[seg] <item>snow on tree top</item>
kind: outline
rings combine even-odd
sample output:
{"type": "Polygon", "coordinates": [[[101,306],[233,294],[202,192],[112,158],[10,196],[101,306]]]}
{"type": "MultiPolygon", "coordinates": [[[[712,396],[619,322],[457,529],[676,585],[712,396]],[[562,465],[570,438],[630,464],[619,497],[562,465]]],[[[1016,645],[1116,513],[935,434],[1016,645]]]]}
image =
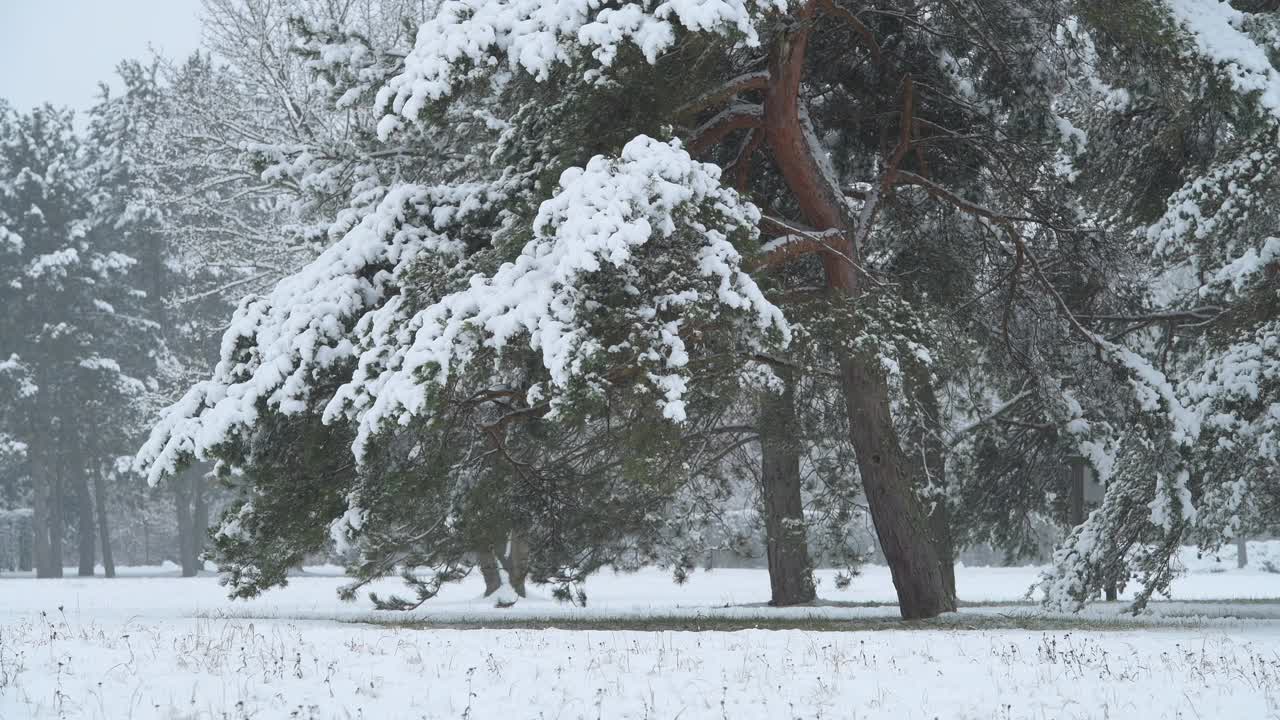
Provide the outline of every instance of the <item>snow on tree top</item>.
{"type": "Polygon", "coordinates": [[[490,68],[498,65],[502,56],[511,70],[522,71],[543,82],[554,65],[567,63],[585,50],[602,65],[611,66],[621,45],[628,42],[640,50],[651,64],[676,41],[677,25],[693,32],[737,33],[748,47],[760,44],[755,24],[768,12],[786,10],[788,0],[645,0],[604,8],[591,0],[452,0],[442,3],[436,15],[418,28],[415,47],[405,58],[403,71],[378,92],[378,106],[392,110],[378,125],[379,136],[386,139],[400,123],[400,117],[413,120],[428,103],[449,95],[471,67],[490,68]]]}

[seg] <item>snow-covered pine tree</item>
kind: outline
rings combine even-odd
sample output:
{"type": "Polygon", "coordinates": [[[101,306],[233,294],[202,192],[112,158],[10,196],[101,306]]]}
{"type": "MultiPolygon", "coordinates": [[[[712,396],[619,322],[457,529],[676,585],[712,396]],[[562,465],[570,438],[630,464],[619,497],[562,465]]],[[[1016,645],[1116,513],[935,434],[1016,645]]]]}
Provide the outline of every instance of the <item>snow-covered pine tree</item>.
{"type": "MultiPolygon", "coordinates": [[[[390,191],[381,208],[317,263],[337,281],[364,276],[377,284],[351,310],[374,306],[367,319],[355,314],[335,327],[328,314],[305,322],[327,326],[339,353],[290,350],[264,366],[238,359],[235,353],[263,347],[277,337],[289,344],[302,340],[312,347],[311,331],[275,330],[282,322],[298,327],[298,319],[267,320],[268,332],[239,330],[226,342],[218,379],[190,394],[142,453],[158,474],[170,469],[186,454],[204,455],[262,412],[259,397],[288,414],[305,410],[355,422],[356,456],[363,457],[390,419],[437,415],[441,402],[428,379],[457,376],[455,356],[464,361],[486,346],[505,349],[513,335],[529,339],[527,347],[541,354],[541,369],[534,377],[532,404],[550,398],[552,412],[597,403],[616,388],[655,394],[668,421],[687,422],[688,342],[706,338],[684,320],[656,320],[689,302],[711,302],[709,314],[719,316],[718,304],[749,310],[758,318],[754,326],[782,325],[778,314],[735,265],[739,252],[714,239],[756,232],[756,212],[719,188],[719,173],[693,162],[680,146],[653,141],[641,133],[661,134],[663,126],[698,113],[708,90],[733,77],[732,91],[763,92],[759,69],[734,67],[751,59],[745,48],[757,45],[770,8],[724,4],[705,16],[690,13],[670,20],[641,13],[642,34],[620,25],[620,35],[612,35],[613,10],[575,20],[580,26],[499,37],[527,12],[531,21],[516,25],[536,31],[538,6],[500,4],[481,8],[447,5],[418,32],[422,40],[382,93],[395,111],[379,124],[382,136],[431,133],[427,143],[483,120],[494,148],[489,157],[505,161],[507,170],[488,182],[461,189],[468,202],[452,200],[458,189],[390,191]],[[714,203],[721,228],[701,220],[693,227],[711,247],[685,246],[696,255],[664,253],[667,263],[634,267],[623,249],[610,250],[588,233],[605,221],[577,219],[601,214],[643,243],[654,230],[675,237],[681,203],[714,203]],[[550,331],[542,329],[547,312],[563,313],[585,300],[577,273],[602,270],[636,276],[656,285],[616,284],[630,295],[587,302],[584,310],[638,312],[632,332],[606,344],[605,324],[564,332],[564,318],[551,317],[550,331]],[[503,299],[504,287],[541,270],[546,261],[561,263],[554,276],[571,296],[543,298],[528,308],[524,298],[503,299]],[[322,407],[314,390],[314,361],[325,369],[361,349],[357,370],[322,407]],[[389,281],[407,273],[406,260],[417,260],[424,250],[439,255],[445,278],[414,278],[413,285],[384,284],[362,267],[376,259],[389,281]],[[467,253],[489,263],[487,277],[457,291],[445,284],[453,255],[467,257],[461,277],[486,267],[467,253]],[[477,238],[470,245],[439,235],[446,226],[489,214],[499,221],[453,234],[477,238]],[[430,211],[432,222],[408,235],[382,220],[404,217],[412,198],[418,218],[430,211]],[[602,185],[637,204],[624,212],[587,191],[590,183],[602,185]],[[550,190],[545,180],[576,161],[587,166],[562,176],[559,192],[532,212],[534,204],[550,190]],[[722,287],[711,297],[690,288],[665,293],[669,281],[703,283],[696,273],[722,287]],[[518,238],[531,227],[533,237],[512,266],[496,265],[522,244],[518,238]],[[640,189],[647,183],[691,188],[668,197],[640,189]],[[677,63],[695,68],[684,83],[668,82],[677,63]],[[337,263],[357,240],[367,244],[346,268],[337,263]],[[442,37],[458,39],[458,56],[441,56],[442,37]],[[515,74],[488,72],[489,59],[509,62],[515,74]],[[586,158],[596,149],[620,154],[617,161],[586,158]],[[353,342],[343,337],[343,323],[368,336],[353,342]],[[457,60],[475,64],[474,76],[463,81],[457,60]],[[661,58],[659,52],[672,48],[677,31],[690,42],[661,58]],[[285,357],[295,381],[280,375],[279,357],[285,357]],[[459,331],[468,327],[482,328],[480,343],[459,331]],[[412,305],[401,298],[425,289],[430,292],[412,305]],[[533,37],[557,41],[550,54],[533,37]],[[478,46],[462,41],[475,31],[483,42],[478,46]],[[603,351],[610,356],[608,364],[593,367],[603,351]],[[633,188],[626,177],[651,178],[633,188]],[[588,255],[573,247],[574,240],[587,243],[588,255]],[[292,400],[276,390],[307,394],[292,400]],[[608,265],[592,255],[607,251],[608,265]],[[660,268],[672,275],[653,277],[660,268]]],[[[871,487],[887,555],[895,566],[907,616],[929,615],[951,607],[924,519],[894,437],[886,386],[872,349],[864,363],[848,364],[858,385],[846,392],[863,433],[871,416],[880,423],[874,433],[860,437],[864,481],[871,487]],[[888,432],[889,450],[872,449],[882,441],[888,432]]],[[[767,105],[785,115],[789,142],[804,142],[813,135],[801,119],[797,95],[804,58],[792,58],[789,94],[767,105]]],[[[293,313],[306,287],[287,282],[261,310],[246,305],[246,316],[293,313]]],[[[822,181],[821,193],[832,190],[812,150],[800,148],[801,181],[822,181]]],[[[338,534],[370,527],[359,493],[349,493],[347,517],[338,534]]],[[[843,199],[835,206],[808,209],[825,213],[820,230],[851,231],[843,199]]],[[[741,126],[739,117],[722,128],[718,121],[692,134],[691,149],[706,151],[710,137],[741,126]]],[[[844,285],[857,282],[850,265],[834,262],[828,274],[844,285]]],[[[241,531],[258,507],[251,500],[230,523],[241,531]]],[[[262,568],[245,562],[252,587],[262,568]]],[[[308,298],[307,312],[329,311],[308,298]]],[[[470,133],[466,138],[477,148],[484,133],[470,133]]],[[[819,202],[806,189],[794,199],[819,202]]],[[[788,45],[788,31],[781,31],[776,43],[788,45]]],[[[298,276],[313,288],[318,278],[298,276]]],[[[730,348],[744,344],[730,334],[730,348]]]]}
{"type": "Polygon", "coordinates": [[[1280,122],[1280,76],[1273,62],[1278,14],[1269,4],[1169,1],[1127,3],[1125,13],[1093,12],[1097,84],[1115,86],[1114,100],[1080,114],[1091,141],[1084,176],[1099,217],[1136,250],[1127,307],[1088,319],[1112,338],[1150,356],[1176,385],[1189,431],[1172,444],[1139,430],[1118,433],[1105,502],[1057,553],[1057,569],[1045,579],[1051,602],[1077,608],[1111,577],[1135,574],[1144,583],[1135,609],[1154,593],[1167,590],[1179,544],[1193,539],[1208,551],[1241,532],[1267,531],[1267,509],[1274,502],[1280,421],[1280,330],[1276,272],[1280,243],[1276,238],[1276,143],[1280,122]]]}
{"type": "MultiPolygon", "coordinates": [[[[335,233],[346,236],[307,273],[281,285],[271,297],[245,309],[257,314],[269,308],[277,318],[263,318],[264,327],[284,321],[299,312],[334,313],[333,318],[350,327],[334,326],[333,331],[356,333],[339,354],[320,353],[314,359],[326,365],[345,362],[352,381],[329,389],[306,388],[308,394],[318,400],[308,410],[318,416],[328,393],[335,393],[331,405],[358,420],[380,407],[369,408],[369,381],[407,383],[413,380],[414,372],[408,369],[396,374],[407,348],[402,344],[419,320],[416,306],[427,308],[444,296],[462,304],[457,311],[467,313],[468,293],[463,293],[471,274],[483,269],[490,275],[504,258],[517,258],[524,238],[534,234],[550,247],[555,228],[566,223],[572,240],[591,229],[578,227],[574,203],[601,203],[604,196],[592,195],[588,189],[605,178],[621,175],[612,185],[636,198],[638,209],[649,204],[641,178],[652,177],[669,196],[656,197],[655,219],[627,214],[608,221],[616,225],[629,222],[650,223],[658,233],[672,233],[670,242],[681,250],[662,262],[647,265],[642,273],[625,263],[621,272],[638,274],[634,280],[623,284],[604,282],[593,292],[612,293],[638,282],[689,282],[701,289],[669,287],[659,315],[648,318],[649,308],[633,309],[639,323],[635,339],[628,339],[626,316],[593,318],[594,322],[618,326],[613,352],[662,369],[667,367],[666,355],[673,354],[672,367],[683,367],[685,342],[666,327],[671,315],[691,297],[702,301],[709,293],[734,312],[765,313],[763,323],[776,325],[776,318],[769,314],[769,306],[751,292],[753,286],[727,264],[737,256],[725,236],[750,239],[750,222],[738,229],[728,222],[705,237],[706,249],[696,240],[697,235],[681,238],[675,232],[695,204],[719,201],[709,219],[723,215],[733,222],[750,211],[730,194],[716,190],[708,169],[690,162],[678,149],[652,141],[636,142],[636,151],[612,163],[601,158],[582,170],[587,176],[566,187],[565,209],[544,205],[540,212],[532,201],[535,183],[559,171],[571,159],[589,160],[580,143],[570,138],[535,149],[550,154],[551,162],[537,156],[521,158],[515,153],[528,153],[527,147],[502,147],[502,126],[482,110],[492,99],[455,111],[447,132],[436,130],[416,136],[417,142],[401,141],[408,146],[424,148],[457,146],[466,149],[458,167],[476,175],[489,164],[488,154],[500,151],[513,158],[513,167],[482,181],[450,186],[403,186],[377,190],[386,195],[374,212],[356,206],[352,216],[366,215],[353,230],[336,225],[335,233]],[[706,268],[707,276],[681,280],[688,270],[664,276],[682,261],[706,268]],[[314,298],[335,300],[355,291],[351,300],[317,307],[314,298]],[[412,280],[413,300],[402,297],[406,279],[412,280]],[[368,278],[342,292],[335,289],[363,276],[368,278]],[[351,350],[362,349],[361,365],[354,365],[351,350]],[[308,288],[318,280],[343,284],[308,288]],[[642,349],[655,345],[665,350],[659,355],[642,349]],[[651,146],[658,158],[642,157],[651,146]],[[668,157],[675,163],[670,169],[661,160],[668,157]],[[448,227],[452,238],[440,233],[448,227]],[[378,265],[387,269],[373,273],[378,265]]],[[[537,574],[542,578],[571,577],[618,556],[607,544],[629,535],[629,551],[644,545],[643,539],[637,544],[636,522],[653,524],[653,513],[644,512],[645,504],[670,493],[671,478],[689,471],[676,462],[672,472],[662,472],[678,455],[661,453],[664,432],[626,433],[625,429],[643,427],[654,412],[665,412],[674,418],[695,402],[680,403],[682,392],[679,374],[634,373],[642,380],[639,391],[670,399],[659,407],[646,400],[644,413],[627,412],[623,399],[601,395],[600,388],[612,385],[626,387],[631,378],[610,379],[605,367],[594,371],[607,383],[595,388],[585,378],[576,380],[572,393],[563,371],[550,375],[544,364],[531,379],[523,366],[527,364],[517,356],[504,361],[508,367],[498,367],[500,386],[492,389],[495,369],[483,370],[485,363],[476,361],[479,372],[475,381],[452,367],[454,380],[442,390],[449,405],[458,406],[456,422],[443,415],[415,427],[398,439],[382,434],[381,419],[358,426],[358,439],[365,465],[379,470],[368,479],[350,470],[351,461],[336,453],[316,461],[334,469],[338,500],[344,502],[359,489],[362,502],[347,513],[347,523],[336,530],[350,538],[363,528],[367,562],[360,563],[360,572],[371,577],[388,572],[393,565],[430,564],[447,569],[486,534],[488,525],[502,525],[502,514],[511,514],[511,504],[525,514],[535,513],[537,518],[514,518],[517,523],[533,526],[524,532],[540,533],[534,558],[548,558],[537,574]],[[540,424],[537,418],[548,410],[546,401],[526,403],[519,385],[531,386],[538,377],[547,379],[541,386],[558,389],[564,407],[583,403],[606,404],[610,412],[587,425],[560,423],[555,431],[534,443],[537,433],[521,432],[508,441],[504,415],[530,416],[527,426],[540,424]],[[463,501],[494,517],[473,527],[436,521],[454,515],[454,504],[463,501]],[[496,491],[520,501],[482,503],[485,477],[494,475],[494,458],[507,457],[496,491]],[[385,522],[389,527],[422,527],[423,533],[386,534],[373,521],[385,522]],[[611,485],[594,486],[578,481],[584,476],[616,479],[611,485]],[[462,454],[450,463],[430,451],[433,447],[462,454]],[[570,527],[575,537],[572,557],[562,537],[570,527]],[[649,482],[617,483],[617,478],[643,475],[649,482]],[[515,398],[518,404],[510,412],[492,416],[515,398]],[[537,462],[526,464],[516,450],[539,457],[537,462]],[[650,446],[647,452],[629,452],[643,443],[650,446]],[[374,447],[370,460],[370,443],[385,442],[385,448],[374,447]],[[588,529],[593,527],[605,534],[596,539],[588,529]],[[391,477],[404,477],[404,484],[386,481],[391,477]],[[557,443],[548,443],[549,437],[562,439],[557,443]]],[[[222,532],[219,543],[228,566],[244,567],[243,574],[232,569],[234,585],[252,590],[283,577],[282,571],[326,538],[313,533],[303,540],[276,535],[294,551],[274,554],[272,566],[264,570],[263,542],[236,543],[238,532],[222,532]],[[251,556],[236,556],[236,548],[244,548],[251,556]]],[[[596,265],[595,254],[604,253],[612,262],[624,263],[627,245],[644,241],[638,234],[632,241],[618,236],[619,248],[598,244],[606,241],[587,234],[587,251],[570,247],[555,252],[541,262],[553,264],[546,269],[540,264],[507,270],[509,276],[493,280],[496,288],[524,274],[550,273],[549,281],[562,272],[568,280],[596,265]]],[[[280,428],[268,436],[269,419],[258,421],[254,432],[242,435],[239,456],[228,452],[229,469],[288,455],[281,452],[280,443],[291,437],[305,437],[308,431],[284,429],[291,421],[282,416],[280,428]]],[[[255,472],[250,481],[255,484],[247,507],[239,507],[231,517],[231,531],[277,533],[280,523],[261,522],[270,518],[268,495],[275,498],[280,486],[263,481],[268,473],[255,472]]],[[[435,172],[446,178],[459,170],[415,165],[412,157],[402,161],[403,173],[430,176],[435,172]]],[[[411,393],[381,392],[379,401],[389,406],[412,399],[411,393]]],[[[333,518],[323,499],[332,495],[326,490],[315,488],[316,514],[333,518]]],[[[518,118],[525,123],[541,122],[545,116],[535,115],[533,101],[527,101],[518,118]]],[[[515,317],[525,313],[533,323],[540,298],[535,298],[532,306],[512,308],[504,313],[515,317]]],[[[473,324],[475,320],[451,319],[447,311],[437,322],[451,335],[459,331],[451,328],[455,323],[473,324]]],[[[283,415],[309,414],[302,403],[285,403],[283,415]]],[[[569,344],[541,351],[547,360],[573,349],[569,344]]],[[[584,312],[617,303],[613,298],[608,304],[583,297],[584,312]]],[[[530,293],[539,283],[526,279],[515,289],[530,293]]],[[[316,376],[308,360],[299,373],[300,379],[316,376]]],[[[581,358],[608,349],[592,346],[581,349],[581,358]]],[[[479,351],[493,352],[467,342],[466,358],[479,351]]],[[[227,352],[235,349],[230,338],[224,345],[224,366],[229,368],[227,352]]],[[[496,295],[494,288],[475,288],[475,296],[496,295]]],[[[608,219],[616,210],[605,205],[595,212],[608,219]]],[[[526,92],[544,96],[545,88],[531,83],[526,92]]],[[[574,371],[588,370],[583,360],[573,360],[574,371]]],[[[423,399],[411,403],[417,411],[427,405],[423,399]]],[[[557,313],[571,312],[558,306],[566,300],[555,300],[557,313]]],[[[420,394],[432,388],[413,382],[420,394]]],[[[738,333],[728,333],[728,342],[738,342],[738,333]]],[[[241,325],[236,332],[245,334],[250,325],[241,325]]],[[[250,346],[262,344],[260,340],[248,338],[250,346]]],[[[539,348],[523,351],[526,359],[539,348]]],[[[171,441],[169,450],[184,449],[171,441]]],[[[332,323],[320,315],[315,322],[332,323]]],[[[334,377],[340,381],[342,373],[335,370],[334,377]]],[[[698,427],[692,424],[689,431],[696,434],[698,427]]],[[[719,339],[708,335],[707,343],[719,339]]],[[[296,512],[299,503],[288,507],[296,512]]]]}
{"type": "MultiPolygon", "coordinates": [[[[331,26],[336,18],[347,17],[361,36],[384,40],[388,25],[394,38],[402,15],[393,3],[276,3],[247,0],[207,3],[207,54],[199,53],[176,65],[158,60],[147,66],[128,62],[119,69],[127,91],[100,106],[133,130],[127,141],[136,177],[122,201],[147,208],[156,246],[146,253],[149,315],[160,326],[159,374],[145,401],[152,413],[176,400],[189,385],[208,373],[227,314],[241,295],[266,288],[313,257],[326,240],[325,231],[351,202],[375,202],[387,181],[378,174],[397,165],[395,152],[384,152],[385,160],[365,154],[372,131],[363,120],[373,109],[333,105],[329,86],[313,83],[304,54],[293,52],[289,24],[331,26]]],[[[207,482],[209,465],[201,464],[185,470],[165,485],[174,497],[184,575],[198,572],[211,505],[219,504],[219,485],[207,482]]]]}
{"type": "MultiPolygon", "coordinates": [[[[238,593],[282,581],[284,568],[324,542],[321,524],[363,552],[362,579],[419,563],[439,567],[438,582],[457,576],[469,543],[489,544],[463,519],[489,513],[507,537],[539,535],[540,578],[573,577],[607,557],[557,529],[609,523],[595,548],[626,536],[630,548],[645,548],[651,509],[672,500],[671,488],[637,482],[662,470],[675,487],[698,463],[654,464],[658,458],[696,458],[734,400],[777,383],[742,383],[788,335],[780,310],[811,288],[761,278],[817,258],[820,302],[814,318],[842,391],[846,428],[884,555],[892,569],[904,617],[926,617],[954,608],[945,517],[977,472],[950,490],[943,459],[957,442],[975,459],[1042,447],[1046,461],[1079,451],[1107,478],[1135,472],[1167,503],[1122,503],[1131,519],[1183,502],[1188,453],[1200,425],[1142,344],[1100,329],[1126,298],[1115,216],[1079,185],[1091,105],[1122,113],[1130,97],[1101,68],[1164,37],[1122,26],[1167,18],[1164,5],[1134,3],[1119,14],[1052,0],[1027,4],[996,0],[927,8],[889,3],[866,9],[833,2],[630,3],[602,8],[523,0],[516,2],[444,2],[422,19],[412,49],[379,51],[357,33],[302,23],[305,52],[349,105],[378,94],[380,149],[361,147],[367,161],[391,158],[392,183],[357,188],[330,233],[338,241],[308,268],[241,306],[212,380],[199,384],[171,410],[140,455],[155,479],[193,458],[218,458],[243,477],[244,501],[227,517],[218,540],[238,593]],[[585,512],[566,487],[627,508],[620,514],[585,512]],[[1036,432],[1002,444],[1003,428],[1021,418],[1036,432]],[[547,438],[584,441],[559,458],[547,438]],[[774,239],[746,262],[758,233],[774,239]],[[299,463],[324,482],[308,482],[288,465],[299,463]],[[301,524],[297,534],[277,531],[289,516],[301,524]],[[1122,452],[1137,437],[1148,452],[1122,452]],[[350,443],[354,458],[330,451],[350,443]]],[[[1112,562],[1092,579],[1049,582],[1055,598],[1115,576],[1112,562]]],[[[1099,561],[1080,545],[1085,528],[1061,558],[1099,561]]]]}

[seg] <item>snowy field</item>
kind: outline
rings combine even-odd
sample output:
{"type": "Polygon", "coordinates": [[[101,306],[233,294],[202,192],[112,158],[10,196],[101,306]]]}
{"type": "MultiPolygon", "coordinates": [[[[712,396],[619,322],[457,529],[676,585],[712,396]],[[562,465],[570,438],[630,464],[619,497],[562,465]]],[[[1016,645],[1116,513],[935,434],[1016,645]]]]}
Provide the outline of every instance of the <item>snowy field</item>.
{"type": "MultiPolygon", "coordinates": [[[[343,604],[333,591],[345,581],[333,569],[317,568],[293,579],[288,587],[249,602],[228,602],[214,577],[183,579],[167,568],[134,568],[115,580],[0,578],[0,718],[227,718],[503,718],[1003,718],[1280,718],[1280,603],[1280,574],[1207,559],[1187,558],[1191,571],[1174,585],[1177,601],[1157,603],[1150,615],[1136,619],[1117,615],[1120,605],[1098,605],[1079,619],[1048,615],[1020,602],[1036,575],[1036,568],[959,568],[958,582],[965,609],[940,621],[909,625],[897,622],[887,570],[871,566],[846,591],[836,591],[829,573],[821,578],[822,607],[767,609],[767,575],[759,570],[715,570],[676,587],[662,571],[596,577],[588,586],[589,608],[574,608],[536,597],[503,611],[480,600],[480,578],[470,578],[410,615],[371,612],[365,603],[343,604]],[[706,626],[734,631],[636,630],[649,621],[656,628],[706,626]],[[778,618],[821,629],[775,630],[778,618]]],[[[1257,566],[1267,563],[1272,543],[1251,551],[1257,566]]]]}

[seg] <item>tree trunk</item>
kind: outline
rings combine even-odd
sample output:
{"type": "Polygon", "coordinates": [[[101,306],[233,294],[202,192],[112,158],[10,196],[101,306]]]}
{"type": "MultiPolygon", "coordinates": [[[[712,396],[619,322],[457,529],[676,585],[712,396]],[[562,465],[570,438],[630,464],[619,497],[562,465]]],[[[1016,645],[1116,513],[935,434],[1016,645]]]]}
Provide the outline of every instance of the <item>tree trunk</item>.
{"type": "Polygon", "coordinates": [[[526,582],[529,565],[529,545],[527,536],[522,530],[512,530],[508,546],[508,554],[504,564],[508,575],[508,580],[518,596],[522,598],[526,597],[526,582]]]}
{"type": "Polygon", "coordinates": [[[1237,568],[1245,568],[1248,564],[1248,555],[1247,540],[1245,536],[1241,535],[1237,538],[1237,568]]]}
{"type": "Polygon", "coordinates": [[[34,550],[33,546],[34,538],[34,534],[33,529],[29,523],[18,536],[19,557],[18,558],[18,571],[27,572],[33,570],[34,550]]]}
{"type": "Polygon", "coordinates": [[[1069,463],[1068,486],[1068,522],[1069,528],[1079,527],[1085,521],[1085,501],[1086,461],[1082,458],[1070,458],[1069,463]]]}
{"type": "Polygon", "coordinates": [[[115,570],[108,522],[107,497],[103,474],[100,469],[94,476],[94,500],[97,512],[97,520],[102,560],[106,578],[115,578],[115,570]]]}
{"type": "Polygon", "coordinates": [[[779,369],[774,371],[783,380],[784,389],[781,395],[763,394],[759,418],[762,492],[766,523],[766,551],[771,590],[770,606],[789,606],[812,602],[816,597],[812,566],[807,547],[807,527],[803,513],[799,453],[794,402],[794,377],[792,371],[779,369]]]}
{"type": "Polygon", "coordinates": [[[956,610],[954,594],[948,591],[940,558],[933,541],[928,516],[917,495],[918,481],[911,475],[912,464],[904,455],[891,418],[886,381],[878,371],[871,371],[862,362],[847,359],[842,365],[843,386],[850,422],[850,434],[873,523],[899,598],[900,612],[904,619],[921,619],[956,610]]]}
{"type": "Polygon", "coordinates": [[[485,547],[476,552],[478,565],[481,571],[485,584],[485,591],[484,596],[488,597],[495,593],[501,586],[501,578],[497,558],[491,547],[485,547]]]}
{"type": "Polygon", "coordinates": [[[946,448],[942,440],[941,410],[928,369],[918,367],[906,374],[905,388],[920,418],[912,438],[914,456],[918,464],[916,475],[922,483],[922,488],[928,490],[928,524],[939,560],[940,570],[946,590],[954,604],[956,597],[954,562],[954,541],[950,525],[950,510],[947,497],[946,448]]]}
{"type": "Polygon", "coordinates": [[[50,490],[49,537],[49,560],[51,564],[48,577],[63,578],[63,552],[62,543],[65,532],[63,467],[61,461],[55,461],[56,470],[53,475],[52,486],[50,490]]]}
{"type": "Polygon", "coordinates": [[[72,468],[72,479],[75,484],[77,515],[78,575],[82,577],[90,577],[94,575],[96,555],[94,512],[88,476],[82,467],[76,466],[72,468]]]}
{"type": "Polygon", "coordinates": [[[930,532],[934,540],[939,562],[940,570],[945,588],[951,599],[953,608],[957,598],[955,571],[955,555],[954,538],[951,531],[951,515],[945,497],[936,497],[928,516],[930,532]]]}
{"type": "Polygon", "coordinates": [[[192,486],[192,521],[191,556],[188,564],[194,569],[193,575],[203,568],[203,561],[202,557],[207,539],[209,518],[206,494],[206,480],[203,474],[193,474],[190,479],[192,486]]]}
{"type": "Polygon", "coordinates": [[[191,485],[189,473],[185,472],[175,477],[172,482],[175,495],[175,504],[179,537],[179,559],[181,564],[183,577],[192,577],[196,575],[196,569],[191,561],[194,551],[194,544],[193,521],[191,509],[191,485]]]}
{"type": "Polygon", "coordinates": [[[48,469],[43,452],[39,445],[32,451],[32,459],[29,466],[32,485],[32,552],[37,578],[46,578],[53,577],[52,569],[50,541],[51,511],[50,496],[51,486],[48,469]]]}
{"type": "MultiPolygon", "coordinates": [[[[840,365],[851,438],[876,531],[898,593],[901,615],[907,619],[927,618],[956,609],[953,597],[947,590],[925,510],[917,494],[910,461],[905,457],[890,412],[888,385],[874,359],[854,358],[848,350],[840,347],[840,365]]],[[[765,142],[805,220],[818,231],[839,230],[842,238],[832,240],[840,254],[821,252],[828,289],[854,299],[862,294],[861,279],[855,263],[861,258],[859,231],[869,231],[878,197],[870,197],[865,220],[853,224],[846,215],[842,193],[825,174],[802,119],[800,89],[804,77],[807,42],[817,4],[812,2],[803,5],[793,26],[779,35],[771,52],[762,126],[765,142]]]]}

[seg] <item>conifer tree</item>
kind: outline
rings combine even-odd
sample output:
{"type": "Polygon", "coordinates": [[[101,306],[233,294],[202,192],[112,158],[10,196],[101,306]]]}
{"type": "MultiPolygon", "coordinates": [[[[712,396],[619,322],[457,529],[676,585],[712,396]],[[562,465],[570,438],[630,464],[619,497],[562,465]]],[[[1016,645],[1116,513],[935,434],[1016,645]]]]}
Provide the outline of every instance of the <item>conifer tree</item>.
{"type": "Polygon", "coordinates": [[[1238,11],[1227,3],[1141,0],[1112,8],[1060,0],[912,4],[725,0],[589,7],[562,0],[458,1],[408,13],[417,40],[297,19],[304,68],[319,75],[338,106],[373,111],[342,153],[325,152],[299,102],[288,109],[306,140],[255,146],[275,179],[346,203],[324,234],[333,242],[314,262],[239,307],[214,372],[170,409],[139,456],[154,482],[193,460],[217,460],[240,496],[217,532],[218,551],[239,595],[284,581],[286,567],[332,540],[349,548],[359,584],[402,568],[434,567],[427,579],[406,572],[418,598],[380,601],[388,607],[412,607],[477,563],[502,602],[525,576],[570,588],[595,568],[663,558],[700,486],[743,436],[744,415],[760,429],[792,426],[791,440],[759,432],[769,518],[780,598],[807,600],[796,472],[801,454],[838,446],[836,472],[857,476],[906,619],[954,610],[953,538],[1023,541],[1033,520],[1053,514],[1062,494],[1049,478],[1066,457],[1083,456],[1109,487],[1102,507],[1067,539],[1045,584],[1051,603],[1078,603],[1136,568],[1148,593],[1167,585],[1170,555],[1204,505],[1206,541],[1258,521],[1238,480],[1222,483],[1210,447],[1272,455],[1273,243],[1256,240],[1270,217],[1239,189],[1269,186],[1273,68],[1262,48],[1273,14],[1238,11]],[[803,432],[835,398],[841,408],[838,443],[803,432]],[[1170,158],[1170,136],[1196,151],[1170,158]],[[1146,143],[1120,140],[1139,121],[1146,143]],[[334,184],[338,167],[360,180],[334,184]],[[1186,330],[1217,328],[1190,342],[1186,330]]]}
{"type": "Polygon", "coordinates": [[[37,572],[42,577],[61,576],[65,524],[71,511],[76,511],[80,575],[93,574],[95,555],[95,518],[89,477],[111,450],[122,451],[111,429],[129,424],[122,416],[143,384],[131,372],[127,360],[135,355],[130,345],[141,319],[136,310],[140,294],[129,282],[136,260],[115,244],[111,228],[95,223],[92,205],[95,185],[70,113],[43,106],[23,115],[5,108],[0,121],[0,223],[11,256],[3,265],[4,336],[11,372],[20,374],[18,400],[5,414],[9,433],[23,443],[31,486],[37,572]]]}

